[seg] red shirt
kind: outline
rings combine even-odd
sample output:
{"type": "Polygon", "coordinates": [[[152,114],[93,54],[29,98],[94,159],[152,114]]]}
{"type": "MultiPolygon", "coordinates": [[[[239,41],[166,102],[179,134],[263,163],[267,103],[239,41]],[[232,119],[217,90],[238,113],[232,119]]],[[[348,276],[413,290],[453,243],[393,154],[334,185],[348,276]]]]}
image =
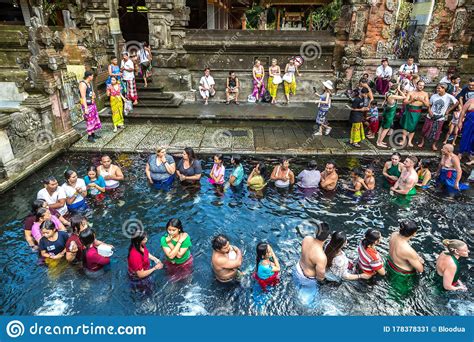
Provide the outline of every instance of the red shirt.
{"type": "Polygon", "coordinates": [[[82,256],[83,251],[85,248],[81,242],[79,236],[73,233],[74,234],[71,234],[66,243],[66,251],[69,252],[70,252],[71,241],[72,242],[74,241],[77,246],[78,250],[75,257],[74,262],[78,262],[82,261],[82,256]]]}
{"type": "Polygon", "coordinates": [[[150,269],[150,266],[149,253],[145,245],[144,247],[144,251],[143,255],[133,247],[131,248],[128,259],[128,268],[129,274],[134,275],[135,275],[137,271],[150,269]]]}
{"type": "Polygon", "coordinates": [[[93,246],[87,250],[85,257],[85,262],[82,267],[84,267],[90,271],[97,271],[101,269],[106,265],[110,263],[110,258],[108,257],[104,257],[98,254],[98,249],[94,246],[93,246]]]}

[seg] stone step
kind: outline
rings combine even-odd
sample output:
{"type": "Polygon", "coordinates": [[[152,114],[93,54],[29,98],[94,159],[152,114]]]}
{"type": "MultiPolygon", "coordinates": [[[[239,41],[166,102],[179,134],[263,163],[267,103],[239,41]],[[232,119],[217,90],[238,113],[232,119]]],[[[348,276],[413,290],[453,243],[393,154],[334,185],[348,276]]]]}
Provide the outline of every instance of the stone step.
{"type": "Polygon", "coordinates": [[[159,100],[170,100],[175,96],[171,93],[153,92],[139,92],[139,97],[142,101],[144,99],[159,100]]]}

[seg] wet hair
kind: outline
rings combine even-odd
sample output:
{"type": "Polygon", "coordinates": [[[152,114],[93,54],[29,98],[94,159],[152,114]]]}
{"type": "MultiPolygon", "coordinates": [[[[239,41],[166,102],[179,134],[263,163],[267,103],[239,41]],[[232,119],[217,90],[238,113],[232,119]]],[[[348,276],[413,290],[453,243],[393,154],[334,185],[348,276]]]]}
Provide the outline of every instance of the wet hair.
{"type": "Polygon", "coordinates": [[[363,172],[361,168],[355,167],[357,168],[353,168],[351,171],[351,173],[353,173],[359,177],[363,177],[363,172]]]}
{"type": "Polygon", "coordinates": [[[346,242],[347,240],[346,234],[342,231],[338,231],[340,232],[335,232],[331,235],[331,239],[329,243],[325,247],[324,251],[327,257],[327,266],[325,267],[329,268],[332,266],[332,262],[334,258],[339,252],[346,242]]]}
{"type": "Polygon", "coordinates": [[[374,166],[371,164],[365,167],[365,171],[368,170],[370,170],[374,172],[375,170],[374,171],[374,166]]]}
{"type": "Polygon", "coordinates": [[[37,208],[35,215],[35,222],[38,222],[40,218],[42,218],[49,209],[47,208],[42,207],[38,209],[37,208]]]}
{"type": "Polygon", "coordinates": [[[317,223],[317,227],[315,231],[315,237],[317,240],[324,241],[327,239],[330,234],[329,225],[325,222],[320,222],[322,223],[317,223]]]}
{"type": "Polygon", "coordinates": [[[257,244],[256,251],[256,270],[258,270],[258,266],[260,262],[264,259],[268,249],[268,243],[264,242],[261,242],[257,244]]]}
{"type": "Polygon", "coordinates": [[[447,248],[449,253],[454,255],[454,251],[457,249],[464,247],[466,244],[465,242],[460,240],[454,239],[444,239],[442,242],[443,245],[447,248]]]}
{"type": "Polygon", "coordinates": [[[191,147],[188,147],[184,148],[184,151],[187,155],[189,159],[190,163],[192,163],[196,158],[194,151],[191,147]]]}
{"type": "Polygon", "coordinates": [[[218,234],[220,235],[215,236],[212,241],[212,248],[216,251],[220,251],[229,241],[228,237],[222,234],[218,234]]]}
{"type": "Polygon", "coordinates": [[[419,164],[418,163],[418,159],[417,157],[413,155],[409,155],[408,157],[407,155],[407,159],[411,160],[414,164],[415,165],[419,164]]]}
{"type": "Polygon", "coordinates": [[[43,180],[43,184],[48,185],[52,182],[57,181],[57,179],[53,176],[49,176],[47,177],[43,180]]]}
{"type": "Polygon", "coordinates": [[[87,168],[87,173],[91,171],[95,172],[97,175],[97,168],[94,166],[92,165],[87,168]]]}
{"type": "Polygon", "coordinates": [[[406,220],[408,221],[404,221],[400,222],[400,228],[399,232],[402,236],[406,237],[410,237],[411,236],[417,232],[418,228],[417,223],[412,220],[406,220]]]}
{"type": "Polygon", "coordinates": [[[76,171],[72,170],[68,169],[70,170],[66,170],[64,173],[64,176],[67,183],[71,177],[75,172],[76,174],[76,171]]]}
{"type": "MultiPolygon", "coordinates": [[[[79,238],[81,242],[84,246],[88,247],[94,243],[95,239],[95,233],[93,229],[89,228],[87,228],[79,234],[79,238]]],[[[87,253],[83,253],[84,256],[87,253]]]]}
{"type": "Polygon", "coordinates": [[[391,157],[396,156],[398,156],[401,160],[401,154],[398,152],[393,152],[391,156],[391,157]]]}
{"type": "Polygon", "coordinates": [[[334,168],[336,168],[336,164],[334,160],[330,160],[326,162],[326,165],[333,165],[334,168]]]}
{"type": "Polygon", "coordinates": [[[314,160],[310,160],[307,165],[307,169],[312,170],[316,170],[317,168],[317,162],[314,160]]]}
{"type": "Polygon", "coordinates": [[[376,100],[375,100],[371,102],[371,106],[377,106],[378,104],[376,100]]]}
{"type": "Polygon", "coordinates": [[[86,218],[80,215],[73,215],[70,219],[70,226],[72,230],[72,233],[79,235],[81,226],[82,223],[85,219],[86,218]]]}
{"type": "Polygon", "coordinates": [[[266,172],[266,167],[264,163],[265,162],[259,162],[258,165],[260,167],[258,167],[260,174],[263,178],[265,178],[266,172]]]}
{"type": "Polygon", "coordinates": [[[44,204],[47,202],[41,199],[37,199],[32,202],[31,211],[31,215],[35,215],[35,217],[37,212],[40,208],[44,208],[44,204]]]}
{"type": "Polygon", "coordinates": [[[370,91],[366,88],[364,88],[359,92],[362,94],[368,94],[369,92],[370,91]]]}
{"type": "Polygon", "coordinates": [[[418,80],[416,84],[418,85],[421,81],[421,83],[425,83],[426,82],[422,79],[419,80],[419,82],[418,80]]]}
{"type": "Polygon", "coordinates": [[[101,160],[102,159],[106,157],[109,157],[107,158],[111,159],[109,155],[105,154],[101,156],[101,160]]]}
{"type": "Polygon", "coordinates": [[[381,233],[377,230],[370,228],[366,231],[364,239],[362,239],[362,242],[361,242],[364,248],[366,248],[374,243],[381,238],[381,233]]]}
{"type": "Polygon", "coordinates": [[[229,76],[233,75],[231,74],[235,72],[233,71],[229,71],[229,76]]]}
{"type": "Polygon", "coordinates": [[[93,76],[93,72],[91,71],[85,71],[84,75],[84,79],[86,79],[91,76],[93,76]]]}
{"type": "Polygon", "coordinates": [[[239,155],[233,155],[232,158],[233,159],[235,164],[240,165],[241,163],[241,156],[239,155]]]}
{"type": "Polygon", "coordinates": [[[45,229],[48,230],[55,230],[56,228],[55,224],[50,220],[43,221],[40,227],[41,230],[45,229]]]}
{"type": "Polygon", "coordinates": [[[279,161],[281,163],[279,164],[283,164],[286,160],[287,161],[289,162],[289,158],[285,156],[284,156],[282,157],[281,157],[279,161]]]}
{"type": "Polygon", "coordinates": [[[169,220],[166,225],[166,229],[167,229],[171,226],[177,228],[178,228],[179,232],[182,233],[184,232],[183,225],[182,227],[182,223],[179,219],[175,218],[173,218],[169,220]]]}
{"type": "Polygon", "coordinates": [[[223,155],[221,154],[215,154],[214,157],[217,157],[219,161],[223,162],[223,155]]]}
{"type": "Polygon", "coordinates": [[[142,231],[137,231],[137,233],[131,238],[131,242],[129,248],[128,256],[130,256],[130,252],[133,248],[134,249],[138,252],[143,255],[143,253],[141,250],[141,246],[142,242],[147,236],[146,232],[142,231]]]}
{"type": "Polygon", "coordinates": [[[430,161],[426,159],[422,159],[421,161],[420,159],[420,164],[422,168],[424,168],[428,169],[430,164],[430,161]]]}

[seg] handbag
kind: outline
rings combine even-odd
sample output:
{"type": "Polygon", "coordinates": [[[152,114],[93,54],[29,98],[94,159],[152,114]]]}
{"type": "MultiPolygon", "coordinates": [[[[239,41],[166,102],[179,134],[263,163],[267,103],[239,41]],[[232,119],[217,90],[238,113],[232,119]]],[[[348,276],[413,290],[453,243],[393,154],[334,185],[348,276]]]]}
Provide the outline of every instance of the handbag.
{"type": "Polygon", "coordinates": [[[284,79],[282,80],[288,83],[292,83],[293,81],[293,75],[289,73],[285,73],[282,79],[284,79]]]}
{"type": "Polygon", "coordinates": [[[251,103],[255,103],[256,101],[256,97],[252,95],[249,95],[247,99],[247,101],[251,103]]]}
{"type": "Polygon", "coordinates": [[[274,77],[273,75],[273,79],[272,83],[276,85],[281,84],[283,81],[282,77],[279,75],[275,75],[274,77]]]}
{"type": "Polygon", "coordinates": [[[126,100],[125,102],[124,111],[124,115],[128,115],[128,113],[133,112],[133,102],[130,100],[126,100]]]}

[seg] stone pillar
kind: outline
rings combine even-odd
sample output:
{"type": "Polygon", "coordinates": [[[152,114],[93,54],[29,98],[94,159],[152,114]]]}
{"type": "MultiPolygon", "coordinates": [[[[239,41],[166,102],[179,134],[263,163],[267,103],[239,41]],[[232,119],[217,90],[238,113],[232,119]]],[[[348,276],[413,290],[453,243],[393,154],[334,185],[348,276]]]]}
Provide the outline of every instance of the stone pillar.
{"type": "Polygon", "coordinates": [[[207,7],[207,29],[215,29],[215,9],[213,4],[209,4],[208,2],[207,7]]]}

